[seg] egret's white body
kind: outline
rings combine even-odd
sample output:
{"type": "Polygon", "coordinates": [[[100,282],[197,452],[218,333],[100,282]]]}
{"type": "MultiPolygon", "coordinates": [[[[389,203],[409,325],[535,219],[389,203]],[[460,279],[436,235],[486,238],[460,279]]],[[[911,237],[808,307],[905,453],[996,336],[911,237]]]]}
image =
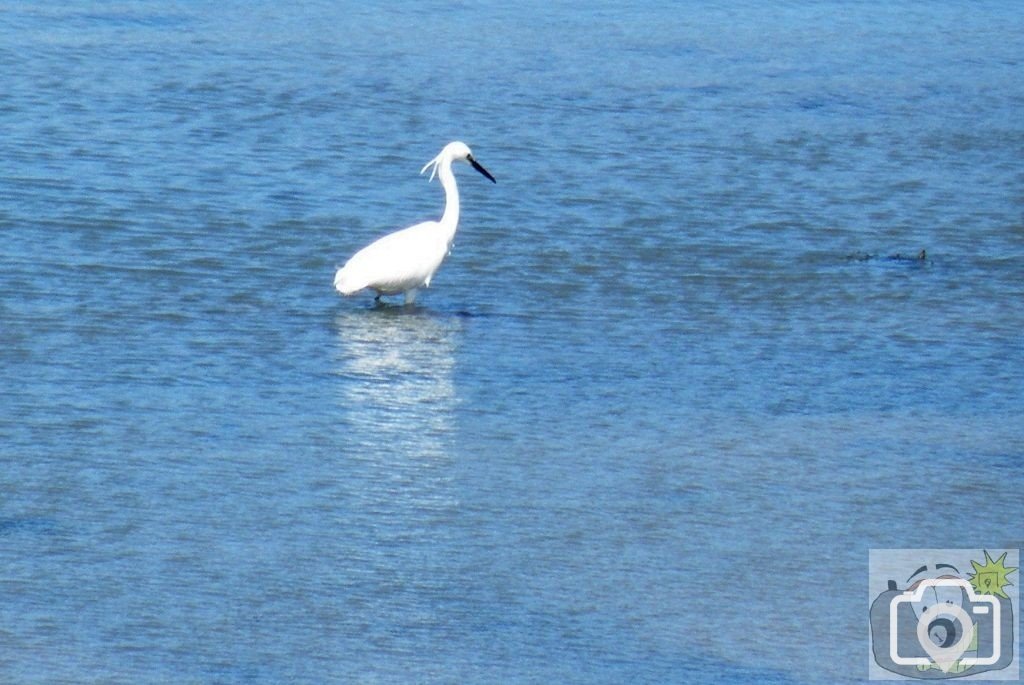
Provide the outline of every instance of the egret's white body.
{"type": "Polygon", "coordinates": [[[462,161],[470,164],[493,182],[493,176],[477,163],[466,145],[456,141],[445,146],[439,155],[425,165],[420,173],[432,168],[430,181],[437,175],[445,192],[446,204],[440,221],[426,221],[384,236],[354,254],[336,274],[334,280],[335,289],[346,296],[368,288],[377,292],[377,297],[403,293],[407,304],[414,302],[418,287],[429,287],[432,277],[450,251],[457,228],[460,209],[458,189],[452,169],[453,162],[462,161]]]}

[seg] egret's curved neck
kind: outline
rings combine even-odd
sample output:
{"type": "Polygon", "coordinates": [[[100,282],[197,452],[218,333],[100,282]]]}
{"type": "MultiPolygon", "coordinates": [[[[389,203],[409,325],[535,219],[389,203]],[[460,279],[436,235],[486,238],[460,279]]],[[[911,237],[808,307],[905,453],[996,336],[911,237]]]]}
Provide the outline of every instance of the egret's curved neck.
{"type": "Polygon", "coordinates": [[[446,199],[445,209],[440,224],[444,232],[446,240],[450,244],[454,237],[459,219],[460,207],[459,195],[454,175],[451,166],[451,160],[446,160],[439,165],[438,176],[445,193],[446,199]]]}

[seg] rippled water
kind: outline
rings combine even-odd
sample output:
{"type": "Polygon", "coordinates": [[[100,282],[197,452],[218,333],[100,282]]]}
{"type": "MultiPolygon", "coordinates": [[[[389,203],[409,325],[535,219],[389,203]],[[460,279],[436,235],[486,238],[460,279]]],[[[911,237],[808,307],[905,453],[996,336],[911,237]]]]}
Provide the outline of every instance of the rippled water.
{"type": "Polygon", "coordinates": [[[1021,547],[1024,366],[1024,123],[1024,19],[1016,3],[820,2],[765,7],[746,2],[655,6],[433,3],[377,8],[341,3],[30,3],[0,7],[0,465],[0,680],[22,683],[145,682],[840,682],[866,679],[868,548],[1021,547]],[[334,268],[376,235],[441,213],[442,191],[415,173],[446,141],[465,139],[499,184],[459,170],[464,212],[454,253],[413,309],[372,306],[371,296],[343,301],[330,287],[334,268]]]}

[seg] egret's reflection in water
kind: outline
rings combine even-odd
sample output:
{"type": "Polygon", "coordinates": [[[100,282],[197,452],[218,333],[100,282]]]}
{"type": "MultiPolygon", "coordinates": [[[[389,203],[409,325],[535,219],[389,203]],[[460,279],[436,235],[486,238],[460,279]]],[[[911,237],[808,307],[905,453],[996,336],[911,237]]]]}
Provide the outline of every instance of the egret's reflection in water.
{"type": "MultiPolygon", "coordinates": [[[[451,484],[454,415],[457,399],[453,381],[456,342],[461,322],[457,319],[420,310],[380,308],[345,312],[336,319],[339,361],[339,390],[345,428],[343,457],[345,489],[351,496],[350,521],[358,529],[357,535],[366,536],[364,552],[374,559],[382,548],[391,548],[391,555],[434,554],[439,524],[454,516],[457,500],[451,484]]],[[[390,567],[387,573],[406,574],[407,569],[390,567]]],[[[392,557],[387,563],[389,567],[397,560],[392,557]]]]}
{"type": "Polygon", "coordinates": [[[348,312],[339,316],[337,321],[344,400],[358,445],[370,453],[394,454],[409,458],[436,458],[446,455],[445,442],[451,431],[456,398],[453,383],[455,336],[460,323],[456,317],[446,318],[418,310],[412,311],[396,308],[381,308],[368,311],[348,312]]]}

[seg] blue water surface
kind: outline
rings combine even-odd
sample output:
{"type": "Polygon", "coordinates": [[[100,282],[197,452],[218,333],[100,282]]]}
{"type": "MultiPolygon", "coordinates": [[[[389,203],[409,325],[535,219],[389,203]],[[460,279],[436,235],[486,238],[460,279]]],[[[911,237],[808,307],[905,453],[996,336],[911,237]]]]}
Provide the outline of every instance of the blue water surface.
{"type": "Polygon", "coordinates": [[[0,9],[0,681],[15,683],[859,683],[868,677],[869,548],[1020,548],[1024,478],[1024,79],[1024,15],[1016,2],[556,3],[148,2],[15,2],[0,9]],[[458,168],[463,214],[453,253],[413,308],[374,306],[371,294],[343,300],[331,287],[334,269],[375,236],[441,214],[443,193],[416,172],[452,139],[465,140],[499,183],[458,168]]]}

